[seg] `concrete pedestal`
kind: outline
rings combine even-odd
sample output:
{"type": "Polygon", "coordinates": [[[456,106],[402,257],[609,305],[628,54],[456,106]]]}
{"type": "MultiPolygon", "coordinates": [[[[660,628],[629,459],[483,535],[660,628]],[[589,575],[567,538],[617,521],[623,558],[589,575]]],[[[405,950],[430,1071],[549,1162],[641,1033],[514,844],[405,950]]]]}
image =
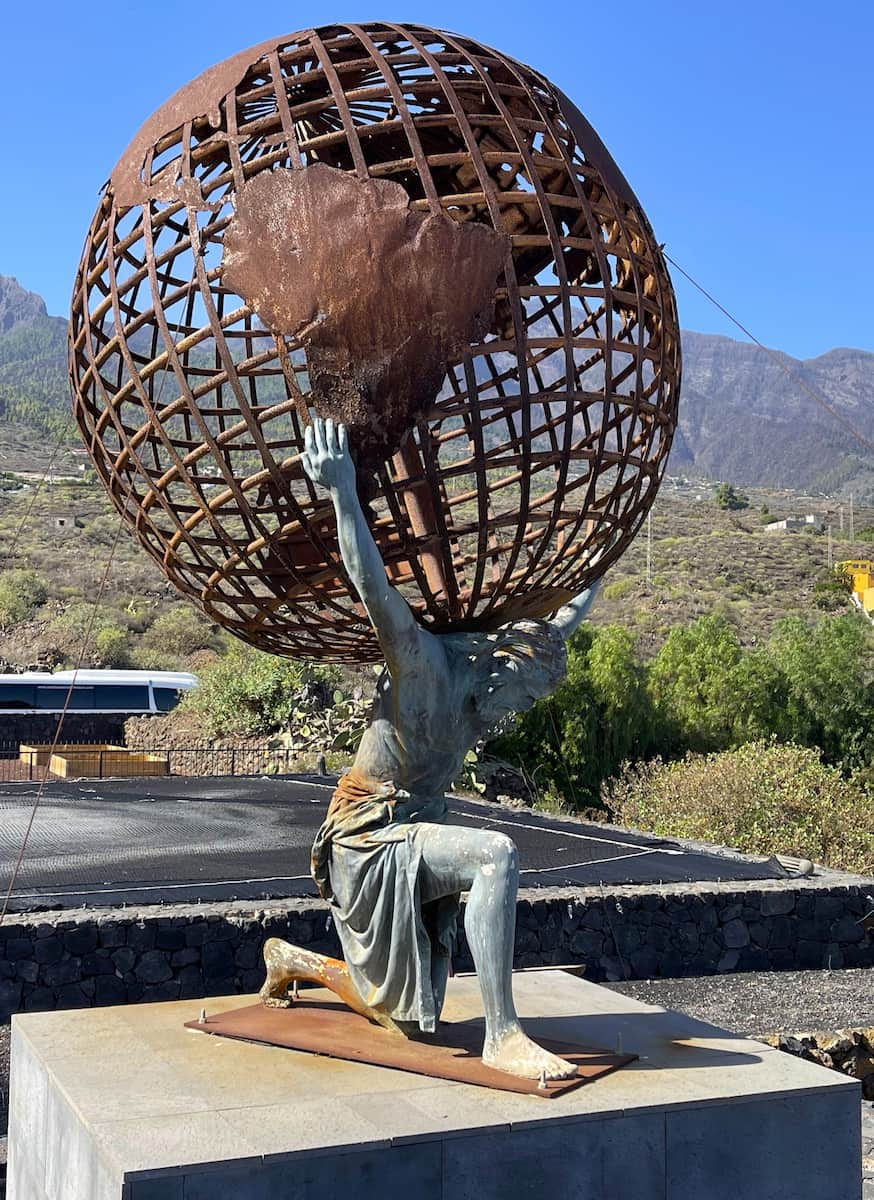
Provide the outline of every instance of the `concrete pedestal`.
{"type": "MultiPolygon", "coordinates": [[[[22,1015],[13,1020],[8,1200],[349,1200],[443,1200],[506,1200],[549,1196],[599,1200],[859,1200],[860,1114],[859,1083],[679,1014],[653,1008],[560,972],[517,975],[515,989],[519,1009],[531,1033],[638,1053],[639,1062],[553,1101],[499,1092],[270,1047],[228,1041],[184,1029],[183,1022],[198,1015],[200,1001],[22,1015]]],[[[462,1020],[482,1011],[475,978],[450,983],[447,1017],[462,1020]]],[[[240,1006],[240,996],[205,1001],[209,1013],[240,1006]]]]}

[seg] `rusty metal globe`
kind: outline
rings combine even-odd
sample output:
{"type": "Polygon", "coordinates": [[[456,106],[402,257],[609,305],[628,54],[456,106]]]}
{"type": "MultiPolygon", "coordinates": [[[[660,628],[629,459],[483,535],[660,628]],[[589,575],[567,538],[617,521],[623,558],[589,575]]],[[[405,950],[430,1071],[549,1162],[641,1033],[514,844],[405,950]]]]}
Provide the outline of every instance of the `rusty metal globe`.
{"type": "Polygon", "coordinates": [[[349,424],[361,498],[388,571],[424,625],[436,632],[492,628],[512,619],[547,614],[599,576],[627,547],[656,495],[675,428],[681,349],[674,296],[663,256],[633,191],[580,111],[541,74],[471,39],[416,25],[370,23],[312,29],[254,47],[206,71],[148,119],[111,174],[87,237],[73,296],[70,355],[75,415],[99,476],[124,519],[173,584],[234,634],[264,649],[289,656],[349,662],[377,660],[380,650],[339,558],[331,502],[306,479],[298,459],[310,410],[349,424]]]}

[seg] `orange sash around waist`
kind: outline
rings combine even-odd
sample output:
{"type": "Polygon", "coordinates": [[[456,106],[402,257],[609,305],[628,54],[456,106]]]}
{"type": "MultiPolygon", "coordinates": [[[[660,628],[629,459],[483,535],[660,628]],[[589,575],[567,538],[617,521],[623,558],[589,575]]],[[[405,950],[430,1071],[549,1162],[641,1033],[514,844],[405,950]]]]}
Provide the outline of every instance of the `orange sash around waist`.
{"type": "Polygon", "coordinates": [[[340,777],[331,799],[327,815],[328,820],[335,818],[342,819],[348,810],[379,795],[386,790],[386,785],[367,777],[353,766],[346,774],[340,777]]]}

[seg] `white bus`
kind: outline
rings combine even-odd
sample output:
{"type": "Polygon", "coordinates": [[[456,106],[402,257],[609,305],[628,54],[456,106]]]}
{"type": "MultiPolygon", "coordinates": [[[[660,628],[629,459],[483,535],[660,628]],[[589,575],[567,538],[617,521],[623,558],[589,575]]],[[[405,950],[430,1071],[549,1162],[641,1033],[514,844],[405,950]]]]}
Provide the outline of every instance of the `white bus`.
{"type": "Polygon", "coordinates": [[[182,693],[198,686],[198,678],[191,673],[162,671],[81,669],[54,673],[30,672],[19,674],[0,674],[0,728],[2,728],[2,713],[31,714],[62,713],[66,707],[68,712],[99,714],[152,714],[169,712],[178,702],[182,693]]]}

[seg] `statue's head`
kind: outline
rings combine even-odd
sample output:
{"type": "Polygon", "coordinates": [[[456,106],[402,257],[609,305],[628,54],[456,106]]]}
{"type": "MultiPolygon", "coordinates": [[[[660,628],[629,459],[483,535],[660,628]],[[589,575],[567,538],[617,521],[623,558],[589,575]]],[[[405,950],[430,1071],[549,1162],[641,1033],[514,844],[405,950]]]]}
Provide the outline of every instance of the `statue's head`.
{"type": "Polygon", "coordinates": [[[553,692],[563,680],[567,666],[566,646],[562,635],[550,622],[542,620],[520,620],[491,633],[446,635],[441,639],[451,658],[463,661],[469,702],[481,717],[486,728],[491,728],[512,712],[525,712],[539,699],[553,692]]]}

